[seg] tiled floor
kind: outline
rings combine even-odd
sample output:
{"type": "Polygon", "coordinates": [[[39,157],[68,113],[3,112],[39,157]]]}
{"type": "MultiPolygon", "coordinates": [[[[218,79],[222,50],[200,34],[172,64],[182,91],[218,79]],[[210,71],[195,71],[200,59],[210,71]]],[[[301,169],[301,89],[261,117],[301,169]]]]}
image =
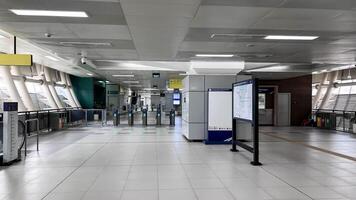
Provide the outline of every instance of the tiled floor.
{"type": "MultiPolygon", "coordinates": [[[[265,199],[356,199],[356,163],[352,161],[272,137],[262,134],[261,151],[261,159],[264,165],[260,167],[254,167],[249,164],[250,154],[242,150],[236,154],[229,151],[230,146],[221,145],[213,146],[207,146],[201,143],[189,143],[182,137],[179,126],[175,128],[163,127],[158,128],[137,126],[116,128],[110,127],[91,127],[75,128],[45,136],[41,138],[40,152],[32,151],[26,159],[17,165],[0,169],[0,200],[32,200],[36,199],[57,200],[157,200],[223,200],[240,199],[244,200],[265,199]]],[[[339,136],[329,132],[317,137],[306,134],[300,134],[297,138],[314,143],[328,138],[327,147],[334,147],[341,144],[328,139],[339,136]]],[[[265,127],[261,131],[283,134],[288,129],[281,129],[265,127]]],[[[314,130],[290,128],[289,132],[297,130],[302,133],[309,131],[311,135],[314,130]]],[[[344,140],[343,146],[352,147],[351,152],[356,147],[344,140]]],[[[288,133],[291,137],[296,135],[288,133]]]]}

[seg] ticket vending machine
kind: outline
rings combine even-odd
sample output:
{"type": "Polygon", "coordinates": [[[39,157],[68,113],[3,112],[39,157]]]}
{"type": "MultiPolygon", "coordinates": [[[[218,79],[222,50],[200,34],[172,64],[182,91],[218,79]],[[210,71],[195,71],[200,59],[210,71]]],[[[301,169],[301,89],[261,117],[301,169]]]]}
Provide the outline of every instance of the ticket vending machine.
{"type": "Polygon", "coordinates": [[[8,165],[16,161],[20,160],[18,145],[18,103],[16,102],[4,102],[3,107],[3,132],[2,139],[3,153],[2,157],[1,164],[6,165],[8,165]]]}

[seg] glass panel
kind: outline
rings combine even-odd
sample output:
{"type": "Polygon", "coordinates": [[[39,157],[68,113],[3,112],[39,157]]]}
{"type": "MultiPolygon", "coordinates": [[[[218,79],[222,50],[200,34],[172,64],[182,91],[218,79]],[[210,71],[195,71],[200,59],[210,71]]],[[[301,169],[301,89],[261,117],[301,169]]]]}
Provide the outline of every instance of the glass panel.
{"type": "Polygon", "coordinates": [[[2,107],[3,103],[3,102],[10,101],[11,101],[11,96],[10,98],[9,92],[7,88],[7,85],[5,85],[0,73],[0,84],[1,82],[0,87],[0,112],[2,112],[3,106],[2,107]]]}
{"type": "Polygon", "coordinates": [[[67,93],[65,92],[65,88],[60,86],[55,86],[55,89],[62,103],[65,107],[71,107],[69,103],[69,98],[67,97],[67,93]]]}
{"type": "Polygon", "coordinates": [[[265,109],[266,107],[266,94],[264,93],[259,93],[259,109],[265,109]]]}
{"type": "Polygon", "coordinates": [[[356,111],[356,96],[355,94],[351,94],[349,98],[349,100],[348,105],[347,105],[345,110],[350,111],[356,111]]]}
{"type": "Polygon", "coordinates": [[[345,109],[348,98],[348,95],[339,95],[337,99],[336,105],[335,106],[335,110],[343,110],[345,109]]]}
{"type": "Polygon", "coordinates": [[[43,87],[40,83],[32,82],[25,82],[25,84],[29,92],[31,98],[35,107],[35,109],[41,110],[45,109],[49,109],[52,107],[50,107],[48,99],[43,91],[43,87]]]}

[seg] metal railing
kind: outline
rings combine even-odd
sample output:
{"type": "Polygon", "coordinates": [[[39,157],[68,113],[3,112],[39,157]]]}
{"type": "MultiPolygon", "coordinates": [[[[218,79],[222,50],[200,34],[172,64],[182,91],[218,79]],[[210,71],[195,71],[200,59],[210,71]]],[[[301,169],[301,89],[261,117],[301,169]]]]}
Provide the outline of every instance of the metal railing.
{"type": "Polygon", "coordinates": [[[88,112],[101,112],[101,122],[102,126],[107,125],[107,121],[106,114],[107,111],[104,109],[83,109],[85,112],[85,124],[88,125],[88,112]]]}
{"type": "Polygon", "coordinates": [[[37,127],[36,130],[37,134],[36,135],[36,141],[37,151],[39,151],[39,137],[40,133],[39,124],[39,119],[37,118],[33,119],[31,119],[25,120],[25,142],[24,146],[25,150],[25,156],[27,156],[27,139],[28,135],[27,133],[28,123],[33,121],[36,122],[37,125],[35,126],[37,127]]]}
{"type": "Polygon", "coordinates": [[[345,132],[353,133],[353,127],[355,123],[356,125],[356,111],[337,110],[325,109],[316,109],[312,111],[312,116],[315,122],[316,126],[316,127],[326,129],[335,130],[345,132]]]}

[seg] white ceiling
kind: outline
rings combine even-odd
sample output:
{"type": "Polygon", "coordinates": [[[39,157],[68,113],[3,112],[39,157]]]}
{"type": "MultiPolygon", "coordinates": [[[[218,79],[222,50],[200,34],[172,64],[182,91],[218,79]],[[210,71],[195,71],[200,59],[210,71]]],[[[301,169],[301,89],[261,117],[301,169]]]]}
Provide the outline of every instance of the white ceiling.
{"type": "MultiPolygon", "coordinates": [[[[35,43],[41,47],[49,50],[65,59],[78,61],[83,54],[96,65],[96,73],[109,77],[112,72],[119,73],[126,73],[128,69],[123,69],[118,63],[114,64],[97,60],[116,60],[122,62],[143,62],[152,67],[159,67],[158,61],[164,62],[175,76],[185,70],[190,72],[191,68],[187,66],[190,61],[196,61],[195,54],[202,53],[226,53],[238,55],[233,58],[227,59],[206,59],[206,61],[233,62],[245,61],[247,70],[253,68],[257,65],[261,68],[273,65],[286,65],[291,66],[284,73],[290,72],[294,75],[300,75],[338,65],[354,64],[356,47],[356,0],[195,0],[50,0],[25,1],[21,0],[0,0],[0,28],[35,43]],[[37,9],[86,11],[90,18],[23,17],[14,15],[7,9],[37,9]],[[263,36],[268,34],[283,35],[316,35],[321,37],[314,41],[264,41],[263,36]],[[70,45],[63,45],[62,42],[110,43],[110,46],[70,45]],[[211,34],[235,34],[235,37],[217,37],[211,38],[211,34]],[[54,34],[51,38],[45,37],[45,33],[54,34]],[[110,70],[104,70],[110,65],[110,70]]],[[[211,69],[197,72],[202,73],[217,72],[211,69]]],[[[140,74],[139,69],[130,69],[130,72],[140,74]]],[[[232,74],[241,69],[237,68],[232,74]]]]}

